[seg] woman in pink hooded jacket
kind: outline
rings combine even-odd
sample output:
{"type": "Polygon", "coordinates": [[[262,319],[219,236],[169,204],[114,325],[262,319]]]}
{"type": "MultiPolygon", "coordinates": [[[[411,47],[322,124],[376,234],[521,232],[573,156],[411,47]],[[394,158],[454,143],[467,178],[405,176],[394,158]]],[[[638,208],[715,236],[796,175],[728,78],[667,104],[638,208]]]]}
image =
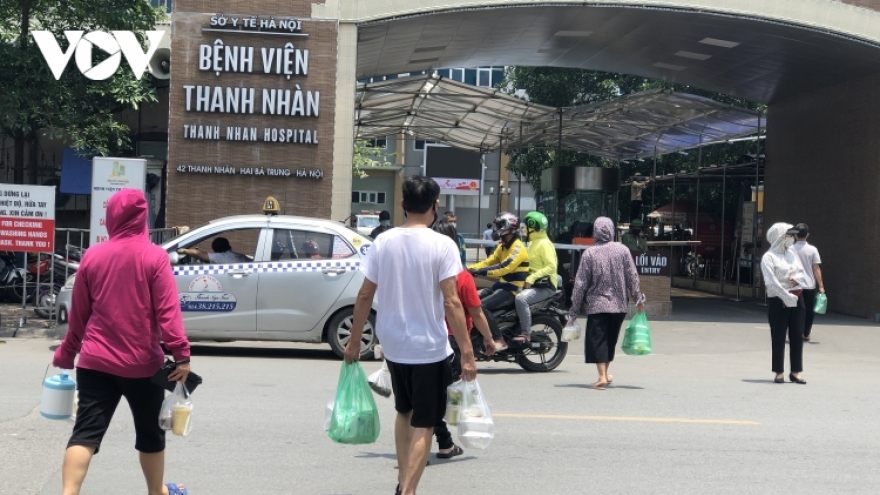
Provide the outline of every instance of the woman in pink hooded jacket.
{"type": "Polygon", "coordinates": [[[177,289],[167,253],[161,247],[151,244],[148,236],[147,203],[142,192],[134,189],[122,189],[109,200],[106,217],[109,241],[90,247],[83,258],[76,276],[69,318],[69,329],[62,343],[55,352],[53,364],[62,369],[73,369],[76,353],[80,356],[77,365],[78,413],[65,455],[62,474],[64,495],[78,495],[92,457],[97,452],[121,397],[128,401],[134,419],[137,450],[150,495],[186,494],[184,487],[174,484],[163,485],[165,433],[159,426],[158,419],[164,396],[164,389],[154,384],[150,378],[163,366],[164,356],[160,340],[170,349],[178,365],[168,379],[184,382],[190,370],[190,347],[184,331],[177,289]]]}

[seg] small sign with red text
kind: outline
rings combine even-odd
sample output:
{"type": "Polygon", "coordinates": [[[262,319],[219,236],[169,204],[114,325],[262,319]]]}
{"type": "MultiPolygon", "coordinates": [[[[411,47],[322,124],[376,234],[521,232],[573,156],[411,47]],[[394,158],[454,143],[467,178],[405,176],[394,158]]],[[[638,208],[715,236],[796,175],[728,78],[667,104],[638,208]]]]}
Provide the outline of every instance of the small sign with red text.
{"type": "Polygon", "coordinates": [[[11,184],[0,184],[0,250],[23,252],[39,252],[50,253],[54,251],[55,207],[55,187],[11,184]]]}

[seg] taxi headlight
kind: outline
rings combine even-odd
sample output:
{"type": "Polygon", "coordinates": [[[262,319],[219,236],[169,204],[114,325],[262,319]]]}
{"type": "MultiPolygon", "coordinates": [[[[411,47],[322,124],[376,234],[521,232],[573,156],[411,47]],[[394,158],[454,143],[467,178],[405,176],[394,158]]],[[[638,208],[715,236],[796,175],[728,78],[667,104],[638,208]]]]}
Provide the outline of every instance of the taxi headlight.
{"type": "Polygon", "coordinates": [[[76,274],[72,274],[66,281],[63,287],[64,289],[68,290],[72,290],[75,280],[76,274]]]}

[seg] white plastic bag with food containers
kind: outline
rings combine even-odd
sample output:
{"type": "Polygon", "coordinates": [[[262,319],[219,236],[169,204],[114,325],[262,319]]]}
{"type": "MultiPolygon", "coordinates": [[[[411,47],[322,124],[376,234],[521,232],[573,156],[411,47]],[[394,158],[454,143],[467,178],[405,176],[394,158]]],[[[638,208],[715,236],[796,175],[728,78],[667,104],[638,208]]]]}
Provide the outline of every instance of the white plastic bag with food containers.
{"type": "Polygon", "coordinates": [[[447,388],[447,401],[446,422],[451,426],[457,426],[459,440],[464,448],[487,449],[494,437],[494,424],[488,404],[478,382],[475,380],[470,382],[458,381],[447,388]]]}

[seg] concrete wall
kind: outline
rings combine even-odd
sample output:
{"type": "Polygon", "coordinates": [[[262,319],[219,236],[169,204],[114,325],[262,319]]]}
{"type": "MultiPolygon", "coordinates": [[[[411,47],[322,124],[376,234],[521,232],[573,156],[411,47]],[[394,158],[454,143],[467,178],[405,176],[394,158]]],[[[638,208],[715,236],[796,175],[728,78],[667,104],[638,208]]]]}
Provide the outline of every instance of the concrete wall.
{"type": "MultiPolygon", "coordinates": [[[[563,5],[613,5],[625,7],[693,10],[764,19],[821,29],[875,42],[880,42],[880,0],[690,0],[618,0],[611,2],[604,0],[535,0],[521,4],[544,5],[548,4],[563,5]]],[[[313,5],[311,17],[339,19],[344,23],[381,20],[401,16],[441,12],[445,10],[510,6],[510,0],[411,0],[404,2],[397,0],[327,0],[321,5],[313,5]]]]}
{"type": "Polygon", "coordinates": [[[768,114],[767,164],[764,230],[777,221],[808,223],[811,231],[810,240],[820,251],[830,310],[869,318],[880,311],[880,293],[876,289],[880,275],[880,262],[875,254],[880,234],[880,152],[880,94],[880,75],[867,78],[795,97],[770,106],[768,114]]]}

